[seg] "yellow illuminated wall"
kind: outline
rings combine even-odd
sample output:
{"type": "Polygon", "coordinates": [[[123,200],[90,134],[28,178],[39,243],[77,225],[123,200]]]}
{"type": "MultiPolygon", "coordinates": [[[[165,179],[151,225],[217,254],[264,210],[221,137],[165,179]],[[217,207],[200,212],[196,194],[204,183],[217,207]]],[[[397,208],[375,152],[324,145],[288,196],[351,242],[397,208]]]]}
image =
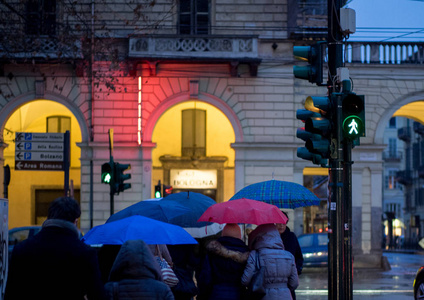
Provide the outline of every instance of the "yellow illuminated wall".
{"type": "Polygon", "coordinates": [[[422,124],[424,124],[424,101],[415,101],[417,102],[412,102],[401,107],[393,114],[393,117],[399,116],[409,118],[421,123],[422,124]]]}
{"type": "Polygon", "coordinates": [[[26,104],[14,111],[6,123],[3,134],[4,142],[9,145],[4,151],[5,164],[11,166],[11,179],[8,190],[9,208],[9,229],[20,226],[33,225],[34,221],[35,199],[35,189],[63,189],[64,183],[64,171],[15,171],[15,132],[46,132],[46,118],[55,115],[67,116],[71,118],[71,135],[70,139],[71,151],[71,159],[70,178],[73,182],[74,188],[79,189],[80,185],[80,148],[76,146],[76,143],[81,142],[81,131],[78,122],[71,112],[64,106],[56,102],[45,100],[37,100],[26,104]]]}
{"type": "Polygon", "coordinates": [[[181,156],[181,142],[182,110],[187,109],[193,109],[193,108],[206,110],[206,145],[207,149],[206,152],[207,156],[224,156],[228,157],[225,167],[234,167],[234,163],[235,155],[234,151],[229,145],[235,142],[235,134],[230,122],[224,114],[214,106],[203,102],[195,101],[188,101],[176,105],[166,111],[160,118],[155,126],[152,137],[152,142],[156,143],[157,147],[152,151],[152,162],[154,167],[161,167],[159,157],[163,155],[181,156]]]}

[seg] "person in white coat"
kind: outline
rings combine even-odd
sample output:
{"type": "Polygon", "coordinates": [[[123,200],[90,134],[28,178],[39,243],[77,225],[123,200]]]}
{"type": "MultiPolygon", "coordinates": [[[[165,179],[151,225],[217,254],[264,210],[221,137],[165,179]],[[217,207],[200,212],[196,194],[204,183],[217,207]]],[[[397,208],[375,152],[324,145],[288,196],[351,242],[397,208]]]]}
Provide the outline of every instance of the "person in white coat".
{"type": "Polygon", "coordinates": [[[256,257],[256,252],[259,252],[259,257],[260,265],[266,268],[264,279],[266,294],[261,300],[273,300],[292,299],[290,289],[296,289],[299,284],[297,271],[294,256],[289,252],[284,250],[284,246],[275,224],[264,224],[259,226],[249,234],[248,243],[251,250],[244,273],[242,277],[242,284],[247,287],[255,273],[256,257]]]}

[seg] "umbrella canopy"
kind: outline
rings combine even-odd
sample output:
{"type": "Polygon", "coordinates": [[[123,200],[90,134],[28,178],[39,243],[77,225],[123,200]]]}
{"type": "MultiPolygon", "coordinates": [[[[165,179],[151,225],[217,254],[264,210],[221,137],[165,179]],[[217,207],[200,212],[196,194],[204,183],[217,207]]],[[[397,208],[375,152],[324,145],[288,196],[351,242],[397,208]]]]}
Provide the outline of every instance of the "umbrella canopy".
{"type": "Polygon", "coordinates": [[[176,202],[190,209],[190,211],[174,218],[169,222],[182,227],[194,237],[197,238],[201,238],[219,233],[222,229],[223,225],[215,223],[205,222],[197,222],[201,215],[211,206],[216,203],[213,199],[200,193],[190,192],[181,192],[172,194],[159,201],[162,202],[176,202]]]}
{"type": "Polygon", "coordinates": [[[147,244],[197,244],[197,241],[186,231],[181,227],[155,220],[142,216],[137,215],[126,218],[94,227],[86,233],[82,239],[87,244],[121,245],[128,240],[142,240],[147,244]]]}
{"type": "Polygon", "coordinates": [[[257,200],[272,204],[280,208],[287,208],[292,209],[306,206],[319,205],[320,201],[318,197],[305,187],[299,184],[285,181],[274,180],[270,180],[249,185],[245,187],[235,194],[230,200],[245,198],[257,200]]]}
{"type": "Polygon", "coordinates": [[[288,219],[277,206],[265,203],[260,201],[243,198],[212,205],[208,208],[198,221],[207,221],[219,223],[237,223],[254,224],[258,225],[270,223],[287,223],[288,219]]]}
{"type": "Polygon", "coordinates": [[[143,216],[160,221],[168,223],[174,218],[183,214],[190,212],[190,209],[176,202],[152,201],[145,200],[134,204],[110,216],[110,218],[105,222],[107,223],[125,218],[131,216],[135,215],[139,215],[143,216]]]}

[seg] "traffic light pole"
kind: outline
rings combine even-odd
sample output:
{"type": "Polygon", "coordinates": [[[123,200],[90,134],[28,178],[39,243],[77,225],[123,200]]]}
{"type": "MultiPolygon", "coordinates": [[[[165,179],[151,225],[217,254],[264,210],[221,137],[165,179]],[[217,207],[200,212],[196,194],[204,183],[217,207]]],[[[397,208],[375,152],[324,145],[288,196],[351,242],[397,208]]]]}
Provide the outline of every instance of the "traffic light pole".
{"type": "MultiPolygon", "coordinates": [[[[113,130],[109,129],[109,146],[110,158],[110,162],[114,163],[113,160],[113,130]]],[[[113,215],[114,213],[114,193],[115,195],[114,186],[113,188],[111,184],[110,187],[110,215],[113,215]]]]}
{"type": "Polygon", "coordinates": [[[351,158],[352,143],[343,138],[342,123],[342,98],[334,93],[339,93],[341,89],[340,84],[336,82],[337,69],[343,66],[343,53],[342,42],[343,38],[339,23],[340,17],[341,0],[328,0],[328,36],[327,40],[328,46],[328,66],[329,70],[328,83],[328,93],[332,102],[333,112],[335,116],[332,137],[332,151],[329,163],[330,167],[329,172],[329,205],[328,209],[329,225],[328,235],[329,241],[328,288],[328,300],[350,300],[353,298],[352,279],[351,232],[352,228],[351,223],[351,158]]]}

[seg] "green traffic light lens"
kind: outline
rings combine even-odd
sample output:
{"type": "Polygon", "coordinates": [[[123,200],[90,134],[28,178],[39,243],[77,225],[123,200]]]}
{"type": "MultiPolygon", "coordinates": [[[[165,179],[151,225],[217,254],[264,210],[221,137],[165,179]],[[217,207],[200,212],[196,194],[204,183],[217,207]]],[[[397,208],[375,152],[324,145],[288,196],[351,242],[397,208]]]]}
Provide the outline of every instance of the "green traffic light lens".
{"type": "Polygon", "coordinates": [[[111,181],[112,176],[111,175],[110,173],[105,173],[103,174],[102,175],[102,182],[105,183],[109,184],[111,181]]]}
{"type": "Polygon", "coordinates": [[[358,117],[353,115],[354,116],[348,116],[348,117],[344,119],[342,127],[343,128],[343,132],[346,137],[352,138],[356,138],[362,134],[363,132],[363,124],[362,120],[358,117]]]}
{"type": "Polygon", "coordinates": [[[155,194],[155,198],[161,198],[161,195],[159,191],[156,191],[155,194]]]}

